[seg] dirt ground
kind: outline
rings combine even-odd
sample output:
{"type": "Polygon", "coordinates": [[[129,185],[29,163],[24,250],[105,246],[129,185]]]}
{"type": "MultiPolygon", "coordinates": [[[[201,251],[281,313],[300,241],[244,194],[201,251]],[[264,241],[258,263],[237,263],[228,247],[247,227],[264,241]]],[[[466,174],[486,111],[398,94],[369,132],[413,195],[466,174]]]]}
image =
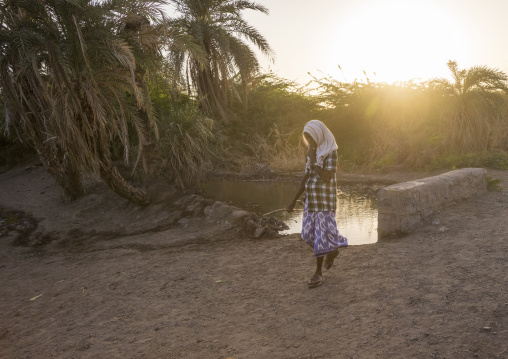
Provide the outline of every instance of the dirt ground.
{"type": "MultiPolygon", "coordinates": [[[[87,196],[73,203],[64,202],[54,181],[38,166],[23,166],[0,174],[0,287],[0,358],[211,358],[215,359],[312,358],[508,358],[508,171],[488,171],[491,177],[504,180],[502,193],[494,191],[450,206],[439,213],[440,224],[423,226],[418,232],[402,238],[384,240],[372,245],[352,246],[341,251],[334,267],[325,273],[325,283],[317,289],[308,289],[306,283],[314,271],[314,259],[311,251],[296,234],[276,238],[265,236],[254,239],[197,212],[189,216],[168,203],[175,191],[153,188],[154,193],[166,193],[153,205],[142,210],[116,197],[99,184],[89,183],[87,196]]],[[[416,174],[395,175],[400,180],[423,176],[416,174]]]]}

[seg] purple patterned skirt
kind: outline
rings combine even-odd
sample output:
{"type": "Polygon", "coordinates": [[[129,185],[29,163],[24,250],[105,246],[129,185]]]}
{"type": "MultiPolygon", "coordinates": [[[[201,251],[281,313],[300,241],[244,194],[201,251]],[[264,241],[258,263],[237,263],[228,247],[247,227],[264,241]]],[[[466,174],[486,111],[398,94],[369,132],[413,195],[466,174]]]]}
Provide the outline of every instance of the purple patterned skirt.
{"type": "Polygon", "coordinates": [[[348,245],[347,238],[340,235],[338,230],[334,212],[308,212],[308,208],[307,201],[305,201],[305,207],[303,215],[303,219],[301,236],[303,240],[313,248],[315,257],[320,257],[341,247],[347,247],[348,245]]]}

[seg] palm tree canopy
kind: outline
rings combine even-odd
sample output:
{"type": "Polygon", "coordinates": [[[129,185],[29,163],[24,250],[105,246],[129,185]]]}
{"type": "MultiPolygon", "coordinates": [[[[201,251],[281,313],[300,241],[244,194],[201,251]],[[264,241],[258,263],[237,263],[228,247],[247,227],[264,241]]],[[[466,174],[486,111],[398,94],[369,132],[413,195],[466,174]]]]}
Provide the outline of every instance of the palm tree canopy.
{"type": "Polygon", "coordinates": [[[238,74],[244,82],[250,80],[259,70],[259,63],[253,50],[249,47],[248,42],[253,44],[265,55],[273,59],[273,52],[265,38],[252,26],[247,23],[242,15],[242,11],[247,10],[259,11],[268,15],[268,10],[263,6],[250,1],[224,0],[172,0],[181,16],[173,20],[173,24],[194,39],[195,43],[200,47],[205,55],[204,59],[195,57],[187,52],[185,57],[177,53],[172,56],[180,61],[179,69],[183,72],[187,69],[198,95],[203,102],[205,109],[223,115],[225,104],[230,94],[236,92],[231,80],[238,74]]]}
{"type": "MultiPolygon", "coordinates": [[[[480,91],[493,92],[499,91],[508,92],[508,87],[507,83],[508,77],[505,73],[497,69],[490,68],[486,66],[474,66],[468,69],[459,69],[457,62],[449,60],[447,64],[453,79],[453,83],[448,82],[449,88],[453,89],[453,93],[460,96],[470,92],[480,90],[480,91]]],[[[443,83],[447,83],[446,79],[443,83]]]]}
{"type": "Polygon", "coordinates": [[[138,107],[149,109],[149,97],[136,81],[135,74],[137,64],[136,49],[120,32],[126,13],[135,13],[144,18],[155,19],[164,1],[143,1],[111,0],[107,1],[73,0],[20,1],[8,0],[0,10],[2,19],[0,31],[0,84],[6,100],[8,112],[8,123],[33,139],[41,136],[40,141],[57,140],[66,148],[73,162],[84,171],[97,172],[97,155],[108,147],[112,138],[116,136],[121,139],[128,157],[128,124],[134,124],[140,142],[144,141],[144,133],[139,128],[138,107]]]}
{"type": "Polygon", "coordinates": [[[217,46],[228,44],[216,35],[226,35],[228,39],[232,36],[242,37],[253,43],[266,55],[273,55],[272,51],[265,38],[253,27],[248,24],[242,16],[242,11],[247,10],[259,11],[268,15],[268,9],[261,5],[248,1],[224,0],[171,0],[175,3],[177,10],[183,15],[180,19],[181,23],[196,40],[203,46],[208,46],[210,41],[215,41],[217,46]]]}
{"type": "Polygon", "coordinates": [[[506,93],[508,93],[508,76],[502,71],[484,66],[474,66],[468,69],[460,69],[455,61],[449,61],[447,64],[452,77],[452,81],[445,79],[434,80],[428,84],[432,87],[443,90],[447,96],[448,105],[443,114],[443,124],[446,129],[447,139],[454,148],[467,151],[487,149],[493,145],[496,132],[504,132],[501,128],[505,122],[503,117],[502,110],[506,104],[506,93]]]}

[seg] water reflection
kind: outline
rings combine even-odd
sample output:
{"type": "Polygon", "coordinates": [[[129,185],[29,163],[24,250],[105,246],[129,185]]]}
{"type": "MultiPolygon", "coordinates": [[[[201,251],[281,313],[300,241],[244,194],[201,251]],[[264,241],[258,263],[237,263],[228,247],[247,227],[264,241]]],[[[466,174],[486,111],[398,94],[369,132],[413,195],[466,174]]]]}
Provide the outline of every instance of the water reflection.
{"type": "MultiPolygon", "coordinates": [[[[202,188],[209,198],[226,202],[238,207],[258,214],[262,214],[286,207],[292,199],[298,187],[298,183],[284,182],[244,181],[227,181],[222,180],[209,182],[202,188]]],[[[339,186],[336,216],[339,232],[348,238],[350,245],[356,245],[373,243],[377,242],[377,206],[375,196],[369,187],[351,186],[339,186]]],[[[300,232],[302,223],[302,212],[288,213],[284,211],[272,214],[272,216],[285,222],[291,228],[281,233],[286,234],[300,232]]],[[[296,209],[303,209],[303,205],[297,204],[296,209]]]]}

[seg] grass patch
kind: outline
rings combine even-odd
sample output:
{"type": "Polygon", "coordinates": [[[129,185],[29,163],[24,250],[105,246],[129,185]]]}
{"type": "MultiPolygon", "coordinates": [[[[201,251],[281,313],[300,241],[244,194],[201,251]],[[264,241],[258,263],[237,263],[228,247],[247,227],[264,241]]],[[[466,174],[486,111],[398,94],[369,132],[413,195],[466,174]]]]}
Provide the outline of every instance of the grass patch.
{"type": "Polygon", "coordinates": [[[487,178],[487,188],[489,191],[493,191],[502,192],[502,188],[500,184],[503,181],[500,179],[495,179],[489,176],[487,178]]]}
{"type": "Polygon", "coordinates": [[[429,166],[430,169],[443,168],[457,169],[460,168],[477,167],[506,170],[508,167],[508,153],[504,151],[494,151],[496,152],[480,151],[482,152],[477,152],[461,154],[457,154],[445,155],[433,158],[429,166]]]}

